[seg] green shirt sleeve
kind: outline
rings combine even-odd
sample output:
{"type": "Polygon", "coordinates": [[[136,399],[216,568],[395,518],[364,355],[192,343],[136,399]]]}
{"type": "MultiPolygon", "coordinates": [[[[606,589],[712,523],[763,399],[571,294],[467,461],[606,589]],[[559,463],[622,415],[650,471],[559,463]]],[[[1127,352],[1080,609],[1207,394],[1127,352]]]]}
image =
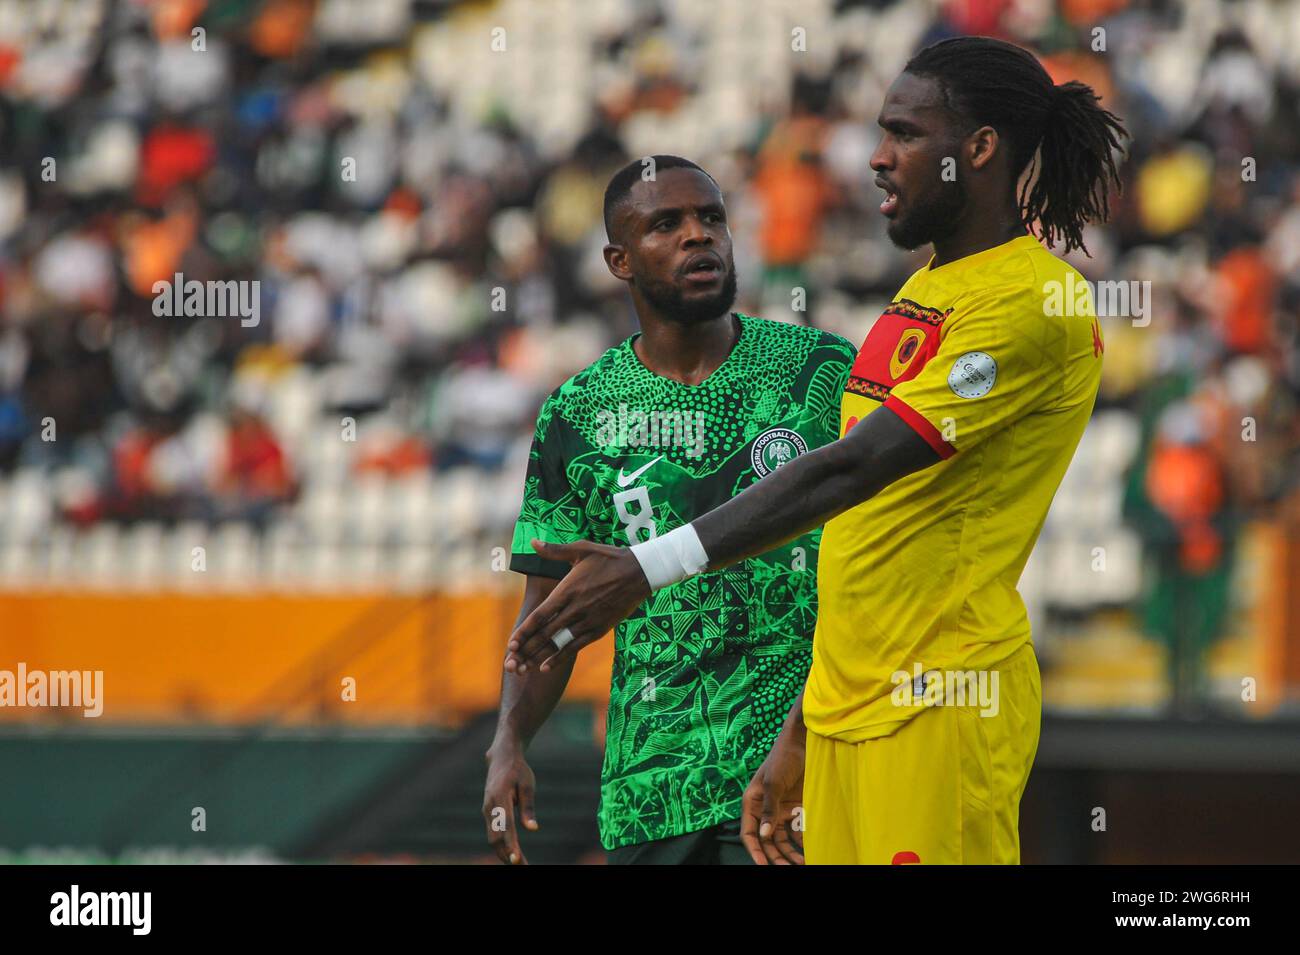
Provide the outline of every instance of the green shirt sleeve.
{"type": "Polygon", "coordinates": [[[588,537],[582,501],[566,472],[567,460],[557,397],[552,394],[542,405],[529,455],[520,514],[515,526],[512,540],[510,569],[516,572],[560,579],[567,575],[571,565],[541,557],[533,549],[529,541],[536,538],[549,543],[568,543],[588,537]]]}
{"type": "Polygon", "coordinates": [[[824,331],[820,346],[814,354],[815,369],[807,393],[810,407],[815,416],[819,433],[815,436],[816,446],[837,440],[840,435],[841,402],[856,355],[856,348],[844,338],[824,331]]]}

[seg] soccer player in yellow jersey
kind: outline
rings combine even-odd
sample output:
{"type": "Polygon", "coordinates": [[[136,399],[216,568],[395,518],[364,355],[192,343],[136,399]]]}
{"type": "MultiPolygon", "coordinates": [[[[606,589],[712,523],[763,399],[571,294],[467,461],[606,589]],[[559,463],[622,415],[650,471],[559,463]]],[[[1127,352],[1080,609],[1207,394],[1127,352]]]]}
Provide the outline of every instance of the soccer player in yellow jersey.
{"type": "Polygon", "coordinates": [[[936,43],[916,54],[890,88],[878,119],[884,135],[872,159],[891,239],[902,247],[934,246],[931,261],[910,278],[869,331],[841,401],[841,439],[795,459],[691,524],[627,549],[592,544],[534,545],[542,555],[573,564],[563,582],[513,633],[505,668],[547,667],[599,637],[653,591],[706,568],[726,567],[825,522],[818,577],[819,607],[810,676],[773,749],[746,792],[743,831],[755,861],[799,862],[798,831],[809,863],[1018,863],[1018,809],[1038,743],[1041,709],[1039,673],[1018,580],[1093,408],[1104,347],[1093,307],[1081,277],[1026,230],[1034,227],[1047,243],[1081,248],[1084,222],[1105,218],[1123,126],[1081,82],[1055,85],[1032,54],[1003,41],[968,36],[936,43]]]}

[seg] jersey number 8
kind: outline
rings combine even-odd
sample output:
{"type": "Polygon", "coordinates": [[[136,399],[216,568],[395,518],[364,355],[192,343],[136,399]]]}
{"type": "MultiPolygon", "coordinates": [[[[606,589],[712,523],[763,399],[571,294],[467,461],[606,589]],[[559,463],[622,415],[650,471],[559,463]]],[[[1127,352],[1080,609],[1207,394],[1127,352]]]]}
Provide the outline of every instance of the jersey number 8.
{"type": "Polygon", "coordinates": [[[623,523],[629,545],[641,543],[639,533],[643,528],[647,533],[645,540],[654,539],[657,535],[657,529],[653,517],[653,511],[647,489],[643,487],[636,487],[628,490],[619,492],[613,495],[613,500],[618,517],[623,523]],[[635,502],[637,511],[629,511],[629,505],[635,502]]]}

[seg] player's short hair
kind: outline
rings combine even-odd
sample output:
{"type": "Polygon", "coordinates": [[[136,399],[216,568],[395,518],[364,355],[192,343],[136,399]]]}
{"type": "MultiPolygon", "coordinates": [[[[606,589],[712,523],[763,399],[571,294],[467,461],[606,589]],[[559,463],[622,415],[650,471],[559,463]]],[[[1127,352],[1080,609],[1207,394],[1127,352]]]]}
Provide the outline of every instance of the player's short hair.
{"type": "Polygon", "coordinates": [[[1085,84],[1072,80],[1057,86],[1034,54],[1009,42],[992,38],[963,36],[938,42],[919,51],[908,62],[903,72],[937,80],[946,108],[972,129],[991,125],[1009,145],[1013,175],[1019,176],[1038,154],[1036,174],[1025,181],[1018,199],[1026,225],[1037,222],[1048,244],[1060,237],[1066,249],[1083,248],[1082,229],[1086,221],[1106,219],[1110,187],[1120,183],[1114,155],[1127,132],[1119,119],[1100,105],[1098,95],[1085,84]]]}
{"type": "Polygon", "coordinates": [[[604,196],[603,211],[604,225],[609,241],[615,241],[613,223],[619,206],[629,198],[631,189],[636,182],[641,180],[645,169],[652,167],[656,175],[666,169],[687,168],[701,172],[717,185],[717,183],[709,173],[697,164],[689,160],[678,156],[661,154],[642,158],[630,162],[613,175],[607,187],[604,196]],[[654,165],[647,164],[649,159],[654,165]]]}

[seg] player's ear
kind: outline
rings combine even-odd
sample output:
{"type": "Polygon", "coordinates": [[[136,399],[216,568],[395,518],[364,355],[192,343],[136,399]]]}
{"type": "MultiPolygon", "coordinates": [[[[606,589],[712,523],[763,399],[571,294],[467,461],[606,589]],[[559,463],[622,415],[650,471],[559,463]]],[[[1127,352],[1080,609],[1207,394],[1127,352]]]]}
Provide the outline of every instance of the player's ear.
{"type": "Polygon", "coordinates": [[[966,138],[967,158],[972,168],[978,170],[986,167],[997,153],[1000,146],[1000,136],[992,126],[983,126],[966,138]]]}
{"type": "Polygon", "coordinates": [[[632,274],[628,266],[626,250],[620,245],[610,243],[603,247],[603,254],[608,269],[613,276],[621,281],[628,281],[632,278],[632,274]]]}

